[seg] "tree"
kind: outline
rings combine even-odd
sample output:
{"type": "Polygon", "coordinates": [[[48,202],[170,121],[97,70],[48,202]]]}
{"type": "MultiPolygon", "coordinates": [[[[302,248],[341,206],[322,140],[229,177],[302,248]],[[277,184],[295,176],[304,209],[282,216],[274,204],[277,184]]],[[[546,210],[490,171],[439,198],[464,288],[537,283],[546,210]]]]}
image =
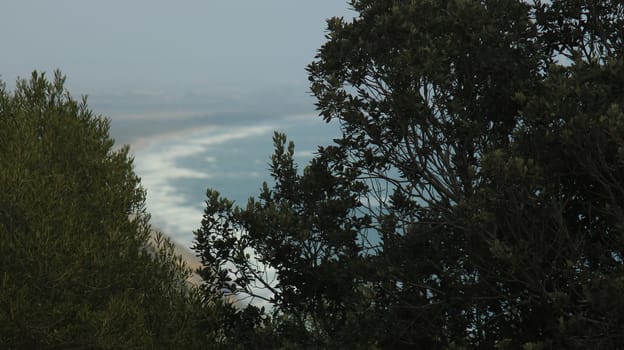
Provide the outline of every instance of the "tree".
{"type": "Polygon", "coordinates": [[[293,149],[278,135],[271,170],[275,184],[241,210],[209,190],[206,212],[195,245],[205,264],[204,278],[219,287],[205,290],[209,298],[222,292],[261,296],[257,286],[271,290],[271,330],[284,346],[354,348],[413,348],[450,349],[473,348],[529,349],[552,348],[617,348],[624,340],[623,297],[624,247],[624,83],[624,5],[615,1],[424,1],[359,1],[350,2],[358,15],[350,22],[340,18],[329,19],[327,40],[308,69],[317,108],[325,121],[338,120],[343,134],[333,145],[323,148],[301,175],[293,162],[293,149]]]}
{"type": "Polygon", "coordinates": [[[64,88],[65,78],[57,71],[52,82],[34,71],[30,80],[18,80],[15,92],[7,92],[4,84],[0,86],[0,279],[0,344],[7,349],[59,349],[74,348],[85,349],[192,348],[210,339],[209,332],[202,337],[198,331],[200,322],[210,322],[209,310],[186,284],[187,270],[173,253],[172,244],[159,234],[150,242],[151,230],[144,204],[145,194],[135,173],[127,146],[113,151],[113,141],[108,134],[109,122],[88,110],[86,98],[79,102],[74,100],[64,88]]]}
{"type": "MultiPolygon", "coordinates": [[[[370,307],[370,301],[366,299],[367,288],[362,288],[356,276],[365,274],[361,245],[355,240],[360,230],[366,227],[369,221],[368,217],[358,217],[351,209],[355,206],[362,187],[351,188],[348,177],[342,178],[334,176],[323,159],[315,159],[305,170],[303,176],[298,175],[294,157],[294,146],[291,142],[286,148],[286,135],[276,133],[274,140],[276,148],[271,167],[276,183],[271,191],[265,183],[258,202],[251,198],[245,210],[233,206],[233,202],[220,197],[218,191],[208,190],[207,206],[201,228],[197,231],[195,248],[200,255],[204,266],[201,275],[206,282],[204,289],[209,300],[219,299],[225,294],[232,295],[244,302],[250,302],[245,310],[239,314],[232,312],[231,316],[240,327],[231,337],[249,339],[243,347],[274,348],[293,342],[295,348],[307,347],[324,348],[336,334],[329,331],[361,320],[353,318],[352,309],[370,307]],[[255,299],[268,304],[275,312],[273,316],[280,319],[279,324],[272,324],[264,315],[264,308],[258,309],[255,299]],[[265,327],[279,327],[275,331],[284,336],[279,337],[267,332],[265,327]],[[262,337],[253,337],[255,327],[261,330],[262,337]],[[246,331],[250,336],[240,337],[246,331]]],[[[344,340],[351,340],[356,334],[351,334],[344,340]]],[[[356,333],[360,328],[349,327],[356,333]]],[[[356,345],[348,342],[341,345],[356,345]]]]}

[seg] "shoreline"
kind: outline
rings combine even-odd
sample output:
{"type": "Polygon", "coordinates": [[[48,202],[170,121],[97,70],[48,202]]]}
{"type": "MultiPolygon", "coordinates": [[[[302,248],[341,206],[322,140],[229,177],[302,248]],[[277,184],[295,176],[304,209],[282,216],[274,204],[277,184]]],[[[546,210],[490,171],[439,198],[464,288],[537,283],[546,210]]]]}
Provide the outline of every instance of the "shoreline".
{"type": "MultiPolygon", "coordinates": [[[[213,125],[200,127],[190,127],[174,131],[168,132],[137,138],[126,144],[130,147],[130,152],[134,157],[154,144],[179,138],[189,135],[211,131],[218,129],[218,127],[213,125]]],[[[118,145],[119,148],[124,145],[118,145]]]]}
{"type": "Polygon", "coordinates": [[[180,245],[174,241],[167,235],[164,232],[163,235],[169,239],[172,243],[174,248],[174,254],[180,256],[185,265],[191,269],[192,271],[191,275],[186,279],[188,283],[196,287],[202,285],[203,281],[199,274],[197,273],[198,269],[202,267],[201,261],[191,250],[180,245]]]}
{"type": "MultiPolygon", "coordinates": [[[[158,232],[173,245],[173,251],[175,255],[180,257],[185,266],[192,270],[192,274],[187,278],[187,282],[194,286],[199,286],[203,282],[200,276],[197,274],[197,270],[202,267],[201,261],[190,248],[183,245],[175,241],[172,236],[168,234],[163,230],[155,226],[150,222],[151,227],[150,240],[153,242],[158,232]]],[[[130,147],[129,151],[132,157],[136,158],[144,151],[154,144],[165,141],[171,140],[189,135],[209,131],[213,131],[219,127],[214,126],[187,128],[170,132],[156,134],[151,136],[137,138],[126,144],[130,147]]]]}
{"type": "Polygon", "coordinates": [[[156,238],[159,233],[172,244],[173,248],[174,255],[180,257],[185,267],[191,268],[191,274],[185,279],[188,283],[196,287],[202,284],[203,281],[197,272],[202,266],[200,259],[197,257],[191,249],[183,246],[176,242],[168,235],[161,230],[153,227],[152,226],[150,234],[150,243],[155,244],[156,238]]]}

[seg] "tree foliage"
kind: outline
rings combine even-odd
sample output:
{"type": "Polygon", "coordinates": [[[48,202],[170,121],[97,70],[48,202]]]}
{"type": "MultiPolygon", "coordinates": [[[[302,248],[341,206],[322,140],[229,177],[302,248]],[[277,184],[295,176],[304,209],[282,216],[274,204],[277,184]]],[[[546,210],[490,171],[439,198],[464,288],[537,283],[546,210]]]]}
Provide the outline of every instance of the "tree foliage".
{"type": "Polygon", "coordinates": [[[197,331],[200,323],[209,321],[208,310],[186,284],[187,270],[173,253],[172,244],[159,235],[150,243],[150,227],[144,205],[145,194],[133,169],[127,146],[115,151],[108,133],[109,122],[88,110],[85,97],[82,102],[74,100],[64,88],[64,78],[57,71],[52,81],[35,72],[29,80],[19,80],[14,92],[8,92],[3,84],[0,88],[0,267],[0,343],[3,349],[149,349],[191,348],[210,338],[207,334],[202,340],[197,331]]]}
{"type": "Polygon", "coordinates": [[[316,158],[300,173],[293,161],[294,151],[281,134],[275,137],[276,150],[271,165],[274,186],[265,185],[258,199],[251,199],[244,210],[210,190],[203,223],[197,234],[197,249],[206,265],[202,276],[215,287],[204,290],[208,298],[225,293],[269,298],[272,312],[257,310],[249,329],[274,334],[275,347],[450,349],[477,348],[524,349],[567,348],[617,348],[624,340],[624,177],[624,43],[624,5],[617,1],[420,0],[400,1],[359,0],[350,2],[357,15],[351,21],[336,17],[328,21],[327,40],[308,70],[319,113],[327,121],[339,121],[343,136],[333,145],[319,149],[316,158]]]}

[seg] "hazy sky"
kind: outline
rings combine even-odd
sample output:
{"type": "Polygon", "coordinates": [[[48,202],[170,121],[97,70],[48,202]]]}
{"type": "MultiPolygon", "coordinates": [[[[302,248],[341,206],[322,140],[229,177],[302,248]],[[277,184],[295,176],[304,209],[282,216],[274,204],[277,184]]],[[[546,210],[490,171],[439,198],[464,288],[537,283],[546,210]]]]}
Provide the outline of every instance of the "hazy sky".
{"type": "Polygon", "coordinates": [[[69,87],[74,95],[134,91],[171,93],[175,91],[194,89],[213,91],[246,91],[262,89],[275,85],[307,86],[305,67],[313,58],[318,48],[324,41],[325,19],[332,16],[347,16],[351,14],[347,2],[342,0],[167,0],[117,0],[99,1],[77,0],[3,0],[0,4],[0,78],[11,87],[17,76],[26,77],[34,69],[51,72],[58,67],[68,78],[69,87]]]}

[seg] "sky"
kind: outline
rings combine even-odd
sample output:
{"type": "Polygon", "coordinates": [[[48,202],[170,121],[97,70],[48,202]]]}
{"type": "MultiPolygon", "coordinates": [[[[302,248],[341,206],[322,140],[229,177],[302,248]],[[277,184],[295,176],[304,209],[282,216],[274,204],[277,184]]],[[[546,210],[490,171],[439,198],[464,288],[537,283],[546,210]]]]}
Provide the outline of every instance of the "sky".
{"type": "Polygon", "coordinates": [[[325,40],[326,19],[333,16],[352,16],[348,3],[341,0],[178,0],[119,0],[97,1],[75,0],[3,0],[0,6],[0,78],[11,88],[17,76],[28,77],[33,69],[49,72],[59,68],[67,77],[67,85],[73,94],[103,94],[132,92],[141,94],[178,93],[199,90],[228,93],[258,91],[274,86],[306,88],[308,84],[305,66],[312,61],[317,50],[325,40]]]}
{"type": "MultiPolygon", "coordinates": [[[[270,132],[275,125],[248,127],[262,118],[258,113],[281,115],[299,111],[294,95],[310,94],[305,66],[310,63],[325,40],[326,19],[334,16],[353,17],[346,0],[106,0],[0,0],[0,78],[11,90],[17,77],[27,78],[33,70],[44,71],[50,76],[58,68],[67,78],[66,86],[73,96],[89,95],[89,106],[112,119],[111,133],[119,144],[129,143],[138,137],[162,141],[162,135],[175,134],[181,146],[166,138],[162,150],[142,152],[135,163],[148,191],[148,206],[156,223],[167,229],[188,247],[194,229],[201,221],[201,208],[189,207],[194,202],[182,196],[180,188],[170,188],[176,180],[189,182],[199,175],[172,161],[191,155],[207,159],[228,158],[230,169],[222,163],[209,175],[200,174],[198,188],[190,188],[192,193],[203,194],[206,187],[215,185],[210,176],[217,177],[217,170],[230,171],[238,157],[207,147],[238,148],[224,141],[252,136],[253,155],[259,157],[259,170],[265,173],[271,149],[270,132]],[[218,126],[219,111],[238,111],[230,106],[244,104],[256,114],[226,115],[231,125],[248,125],[246,129],[192,137],[187,133],[205,124],[218,126]],[[235,96],[253,95],[257,100],[244,102],[235,96]],[[260,139],[265,140],[269,150],[261,151],[260,139]],[[186,140],[200,142],[195,145],[181,142],[186,140]]],[[[229,187],[236,189],[244,185],[257,192],[260,179],[234,181],[227,172],[229,187]]],[[[309,124],[302,123],[301,138],[310,133],[309,124]]],[[[326,137],[318,137],[318,143],[334,134],[328,132],[326,137]]],[[[314,110],[312,104],[303,110],[314,110]]]]}

